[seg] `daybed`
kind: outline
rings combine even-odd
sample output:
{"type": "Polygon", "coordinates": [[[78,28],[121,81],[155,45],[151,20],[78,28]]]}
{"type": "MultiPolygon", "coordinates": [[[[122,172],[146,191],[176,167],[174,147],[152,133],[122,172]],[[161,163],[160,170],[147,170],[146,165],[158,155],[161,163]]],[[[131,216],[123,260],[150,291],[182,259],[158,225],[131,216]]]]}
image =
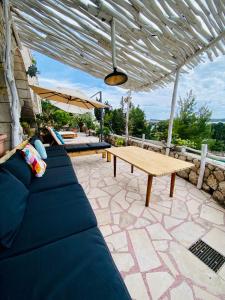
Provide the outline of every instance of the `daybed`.
{"type": "Polygon", "coordinates": [[[91,143],[85,143],[79,144],[69,143],[63,144],[63,140],[59,133],[52,128],[51,127],[47,127],[50,137],[51,141],[51,145],[63,145],[70,157],[72,157],[84,155],[98,154],[102,154],[102,157],[105,158],[107,154],[107,161],[111,161],[111,157],[110,153],[109,153],[104,150],[111,147],[111,145],[110,144],[105,142],[91,143]]]}
{"type": "Polygon", "coordinates": [[[18,195],[26,197],[26,208],[21,224],[10,248],[0,248],[0,300],[107,300],[132,300],[115,265],[102,235],[98,228],[95,216],[83,189],[79,183],[69,158],[63,146],[53,146],[47,148],[47,170],[43,177],[37,178],[32,175],[30,168],[25,162],[18,151],[0,166],[0,206],[3,199],[13,202],[18,195]]]}

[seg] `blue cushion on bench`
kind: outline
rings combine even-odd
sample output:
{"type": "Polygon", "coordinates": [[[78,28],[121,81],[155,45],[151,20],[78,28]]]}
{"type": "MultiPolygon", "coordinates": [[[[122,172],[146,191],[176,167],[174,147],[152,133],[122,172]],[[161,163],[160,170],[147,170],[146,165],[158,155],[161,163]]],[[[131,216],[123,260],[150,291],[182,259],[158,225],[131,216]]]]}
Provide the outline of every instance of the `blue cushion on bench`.
{"type": "Polygon", "coordinates": [[[27,186],[29,186],[31,182],[31,179],[34,177],[32,173],[31,169],[22,156],[20,152],[20,150],[17,150],[6,162],[0,165],[1,167],[7,170],[11,173],[27,186]]]}
{"type": "Polygon", "coordinates": [[[101,234],[96,226],[90,229],[26,253],[0,261],[0,281],[1,299],[20,300],[63,300],[132,300],[113,261],[101,234]]]}
{"type": "Polygon", "coordinates": [[[26,206],[27,198],[29,193],[25,185],[14,176],[7,171],[1,170],[0,173],[0,244],[5,247],[9,248],[13,242],[23,218],[26,206]]]}
{"type": "Polygon", "coordinates": [[[45,190],[56,188],[71,184],[78,183],[78,181],[73,169],[71,166],[63,166],[61,167],[56,168],[58,169],[53,168],[47,169],[43,177],[37,178],[35,178],[32,180],[29,188],[30,192],[39,192],[45,190]]]}
{"type": "Polygon", "coordinates": [[[46,244],[82,231],[88,229],[97,225],[96,219],[91,207],[82,187],[78,184],[71,185],[38,193],[31,194],[28,200],[27,208],[24,217],[20,230],[17,235],[11,248],[0,253],[0,260],[5,257],[9,257],[16,254],[25,252],[34,248],[42,246],[46,244]]]}

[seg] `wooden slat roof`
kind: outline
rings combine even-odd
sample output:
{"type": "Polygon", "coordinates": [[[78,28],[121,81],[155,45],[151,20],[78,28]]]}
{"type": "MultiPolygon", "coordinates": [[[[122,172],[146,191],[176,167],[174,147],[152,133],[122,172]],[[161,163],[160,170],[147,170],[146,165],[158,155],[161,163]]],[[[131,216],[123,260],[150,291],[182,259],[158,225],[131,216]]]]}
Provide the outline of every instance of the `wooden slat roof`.
{"type": "Polygon", "coordinates": [[[13,17],[17,30],[22,42],[28,47],[71,66],[87,72],[102,79],[112,71],[110,23],[114,16],[116,22],[117,68],[127,73],[130,80],[122,87],[134,90],[148,90],[165,85],[174,80],[174,75],[177,69],[183,66],[182,71],[187,71],[203,61],[203,53],[205,52],[210,60],[221,54],[225,54],[225,0],[219,0],[81,0],[11,0],[13,17]]]}

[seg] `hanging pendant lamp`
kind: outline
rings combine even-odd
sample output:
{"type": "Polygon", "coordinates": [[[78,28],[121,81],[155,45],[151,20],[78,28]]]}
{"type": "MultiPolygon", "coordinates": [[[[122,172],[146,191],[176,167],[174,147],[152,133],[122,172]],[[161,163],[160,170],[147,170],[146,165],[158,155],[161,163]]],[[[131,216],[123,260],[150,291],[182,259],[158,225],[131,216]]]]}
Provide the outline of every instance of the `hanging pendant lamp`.
{"type": "Polygon", "coordinates": [[[117,71],[116,59],[116,55],[115,34],[115,21],[113,17],[111,24],[111,35],[112,53],[112,58],[113,68],[113,72],[107,75],[104,80],[105,83],[112,86],[115,86],[123,84],[128,80],[128,76],[124,73],[119,71],[117,71]]]}

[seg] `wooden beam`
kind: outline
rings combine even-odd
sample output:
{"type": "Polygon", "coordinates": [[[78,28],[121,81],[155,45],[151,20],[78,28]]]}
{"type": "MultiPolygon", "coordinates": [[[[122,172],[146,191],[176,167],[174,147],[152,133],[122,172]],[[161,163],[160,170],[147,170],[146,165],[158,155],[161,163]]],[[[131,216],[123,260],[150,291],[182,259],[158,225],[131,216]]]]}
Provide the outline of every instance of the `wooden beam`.
{"type": "Polygon", "coordinates": [[[13,53],[12,46],[12,17],[10,11],[10,5],[8,0],[3,0],[3,8],[4,22],[5,34],[4,55],[5,62],[4,63],[4,67],[6,82],[10,103],[10,110],[12,122],[11,127],[11,144],[13,148],[20,144],[22,141],[22,129],[20,124],[20,120],[21,108],[20,102],[17,89],[13,71],[12,66],[13,65],[12,60],[13,53]]]}

